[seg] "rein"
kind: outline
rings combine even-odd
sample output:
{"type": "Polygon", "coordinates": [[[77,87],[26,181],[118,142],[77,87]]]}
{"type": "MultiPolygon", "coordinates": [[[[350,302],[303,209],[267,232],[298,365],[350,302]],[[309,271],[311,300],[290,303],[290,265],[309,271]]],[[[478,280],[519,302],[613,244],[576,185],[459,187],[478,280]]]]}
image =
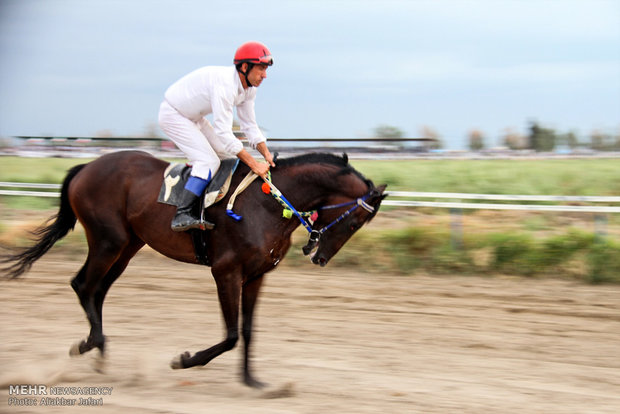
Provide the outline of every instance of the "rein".
{"type": "Polygon", "coordinates": [[[267,178],[264,180],[267,185],[267,189],[263,184],[263,192],[270,194],[280,203],[283,208],[283,217],[290,218],[294,215],[298,218],[303,227],[307,230],[310,236],[307,245],[302,248],[305,255],[308,255],[318,243],[320,236],[330,228],[344,219],[359,207],[361,207],[370,213],[374,213],[374,207],[365,202],[370,197],[370,193],[363,196],[352,201],[338,204],[319,207],[318,209],[307,212],[299,212],[284,196],[271,181],[271,175],[269,171],[267,178]],[[338,217],[328,224],[318,230],[313,229],[312,226],[318,217],[318,211],[340,208],[352,206],[338,217]]]}

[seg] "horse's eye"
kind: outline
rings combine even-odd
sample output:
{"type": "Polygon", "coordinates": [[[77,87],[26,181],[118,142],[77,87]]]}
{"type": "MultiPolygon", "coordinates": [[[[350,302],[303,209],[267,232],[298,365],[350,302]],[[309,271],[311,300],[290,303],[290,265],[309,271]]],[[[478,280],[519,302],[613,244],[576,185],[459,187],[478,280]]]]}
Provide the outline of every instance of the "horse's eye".
{"type": "Polygon", "coordinates": [[[351,224],[349,227],[351,231],[355,231],[360,227],[356,224],[351,224]]]}

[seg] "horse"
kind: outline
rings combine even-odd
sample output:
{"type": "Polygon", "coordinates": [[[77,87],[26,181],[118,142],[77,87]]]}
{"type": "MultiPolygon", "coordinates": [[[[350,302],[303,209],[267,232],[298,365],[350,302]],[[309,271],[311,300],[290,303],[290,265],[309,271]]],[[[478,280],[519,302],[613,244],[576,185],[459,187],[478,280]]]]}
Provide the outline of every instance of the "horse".
{"type": "MultiPolygon", "coordinates": [[[[242,380],[247,386],[260,388],[266,385],[255,378],[250,367],[250,350],[254,309],[265,274],[275,269],[290,247],[292,233],[301,223],[309,231],[310,239],[304,250],[314,264],[325,266],[357,230],[374,217],[384,197],[385,185],[377,187],[349,164],[346,154],[340,156],[324,153],[312,153],[277,160],[276,167],[271,168],[269,185],[280,190],[280,197],[271,197],[257,179],[235,199],[235,210],[242,219],[238,222],[225,212],[226,197],[206,211],[215,225],[214,229],[206,233],[205,250],[210,263],[226,328],[225,338],[215,345],[192,355],[187,351],[172,360],[171,367],[175,369],[202,366],[221,354],[234,348],[239,338],[239,314],[241,309],[244,350],[242,380]],[[316,210],[313,223],[298,212],[316,210]],[[289,219],[283,216],[283,205],[285,209],[293,209],[296,217],[289,219]]],[[[102,325],[102,307],[109,288],[123,272],[132,258],[145,244],[167,257],[182,262],[200,264],[190,232],[172,232],[170,225],[176,207],[158,202],[158,195],[168,163],[142,151],[120,151],[104,155],[90,163],[78,165],[69,170],[62,184],[59,211],[35,232],[35,244],[3,259],[8,277],[14,278],[24,273],[59,240],[72,230],[78,219],[84,229],[88,246],[88,252],[85,262],[71,283],[90,324],[89,336],[71,347],[70,355],[81,355],[97,347],[103,361],[106,341],[102,325]]],[[[233,176],[230,188],[235,188],[250,170],[241,162],[233,176]]]]}

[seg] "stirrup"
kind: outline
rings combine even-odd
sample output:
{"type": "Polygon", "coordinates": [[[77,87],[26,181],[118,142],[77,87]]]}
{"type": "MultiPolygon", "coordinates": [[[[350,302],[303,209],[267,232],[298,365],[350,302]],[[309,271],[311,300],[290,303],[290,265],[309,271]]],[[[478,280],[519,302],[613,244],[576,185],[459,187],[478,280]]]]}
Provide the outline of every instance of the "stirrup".
{"type": "Polygon", "coordinates": [[[171,224],[171,229],[176,232],[180,232],[185,231],[192,229],[206,230],[210,230],[214,228],[214,224],[206,220],[202,220],[196,219],[189,215],[183,214],[178,217],[179,219],[177,223],[177,217],[174,218],[171,224]]]}

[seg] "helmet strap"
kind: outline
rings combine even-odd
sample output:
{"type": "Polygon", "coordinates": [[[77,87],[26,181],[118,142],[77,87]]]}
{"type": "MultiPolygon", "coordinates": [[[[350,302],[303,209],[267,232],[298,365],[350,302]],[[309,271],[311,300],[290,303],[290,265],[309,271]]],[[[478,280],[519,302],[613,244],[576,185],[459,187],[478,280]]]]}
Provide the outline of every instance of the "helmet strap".
{"type": "Polygon", "coordinates": [[[253,86],[249,80],[248,75],[254,64],[249,62],[244,62],[242,63],[247,63],[247,69],[244,73],[241,69],[242,68],[242,64],[239,65],[237,69],[240,73],[244,75],[246,82],[247,87],[253,87],[253,86]]]}

